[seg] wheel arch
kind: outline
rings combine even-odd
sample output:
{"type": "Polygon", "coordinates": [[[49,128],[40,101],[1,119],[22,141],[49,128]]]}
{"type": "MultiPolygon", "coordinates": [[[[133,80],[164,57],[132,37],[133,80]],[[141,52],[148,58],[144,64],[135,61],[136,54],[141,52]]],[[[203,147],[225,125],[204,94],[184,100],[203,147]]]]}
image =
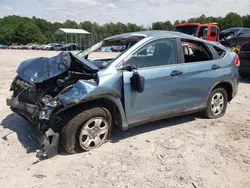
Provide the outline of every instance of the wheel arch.
{"type": "Polygon", "coordinates": [[[211,89],[209,95],[214,89],[218,88],[222,88],[225,89],[226,92],[228,97],[228,102],[230,102],[233,98],[233,85],[229,82],[225,81],[223,82],[219,82],[214,85],[215,86],[211,88],[213,89],[211,89]]]}
{"type": "Polygon", "coordinates": [[[93,98],[89,98],[85,99],[77,104],[71,105],[59,111],[56,115],[58,115],[59,116],[63,114],[72,116],[72,111],[74,115],[79,113],[81,111],[86,110],[90,108],[97,107],[103,107],[109,110],[112,116],[113,122],[123,130],[127,130],[128,128],[128,124],[126,118],[125,112],[121,101],[120,99],[110,95],[103,95],[93,98]]]}

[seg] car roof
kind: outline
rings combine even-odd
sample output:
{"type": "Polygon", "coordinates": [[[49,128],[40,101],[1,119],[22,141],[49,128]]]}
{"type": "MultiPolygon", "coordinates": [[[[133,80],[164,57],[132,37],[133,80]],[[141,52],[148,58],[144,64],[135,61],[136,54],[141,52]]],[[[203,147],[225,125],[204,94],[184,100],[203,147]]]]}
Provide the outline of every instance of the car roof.
{"type": "Polygon", "coordinates": [[[142,38],[153,37],[151,38],[160,37],[172,38],[176,37],[188,39],[201,41],[202,40],[203,42],[205,41],[196,37],[180,32],[175,31],[157,30],[148,30],[146,31],[142,31],[126,33],[121,34],[109,37],[103,40],[113,40],[135,38],[142,38]]]}
{"type": "Polygon", "coordinates": [[[234,27],[232,28],[228,28],[221,31],[221,32],[233,30],[237,29],[240,30],[244,28],[245,27],[234,27]]]}
{"type": "Polygon", "coordinates": [[[243,29],[245,27],[233,27],[231,28],[227,28],[230,29],[243,29]]]}

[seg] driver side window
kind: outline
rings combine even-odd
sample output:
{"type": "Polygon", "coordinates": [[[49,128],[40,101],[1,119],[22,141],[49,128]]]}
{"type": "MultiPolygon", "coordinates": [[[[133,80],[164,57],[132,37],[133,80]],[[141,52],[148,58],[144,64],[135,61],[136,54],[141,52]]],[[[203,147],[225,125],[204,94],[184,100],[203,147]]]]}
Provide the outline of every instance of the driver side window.
{"type": "Polygon", "coordinates": [[[177,64],[177,46],[176,39],[172,38],[167,38],[169,39],[160,39],[149,43],[144,46],[135,53],[132,56],[126,63],[127,64],[135,65],[138,68],[142,68],[158,66],[173,64],[177,64]]]}

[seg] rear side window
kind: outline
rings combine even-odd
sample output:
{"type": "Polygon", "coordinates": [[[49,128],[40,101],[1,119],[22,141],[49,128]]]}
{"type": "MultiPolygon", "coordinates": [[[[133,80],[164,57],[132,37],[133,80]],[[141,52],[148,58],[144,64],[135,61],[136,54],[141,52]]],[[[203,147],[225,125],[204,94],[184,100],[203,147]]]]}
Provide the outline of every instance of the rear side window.
{"type": "Polygon", "coordinates": [[[189,40],[182,40],[181,38],[182,42],[183,51],[184,55],[185,63],[199,62],[213,60],[212,55],[208,48],[206,48],[204,44],[200,42],[189,40]]]}

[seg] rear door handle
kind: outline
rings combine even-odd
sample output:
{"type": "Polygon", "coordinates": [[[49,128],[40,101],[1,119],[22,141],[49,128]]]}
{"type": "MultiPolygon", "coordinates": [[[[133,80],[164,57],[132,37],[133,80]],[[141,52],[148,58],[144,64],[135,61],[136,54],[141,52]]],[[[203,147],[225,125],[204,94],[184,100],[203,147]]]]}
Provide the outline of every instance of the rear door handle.
{"type": "Polygon", "coordinates": [[[176,70],[172,71],[170,75],[173,77],[176,76],[182,75],[184,73],[181,71],[176,70]]]}
{"type": "Polygon", "coordinates": [[[220,66],[215,64],[211,67],[212,70],[216,70],[220,68],[220,66]]]}

